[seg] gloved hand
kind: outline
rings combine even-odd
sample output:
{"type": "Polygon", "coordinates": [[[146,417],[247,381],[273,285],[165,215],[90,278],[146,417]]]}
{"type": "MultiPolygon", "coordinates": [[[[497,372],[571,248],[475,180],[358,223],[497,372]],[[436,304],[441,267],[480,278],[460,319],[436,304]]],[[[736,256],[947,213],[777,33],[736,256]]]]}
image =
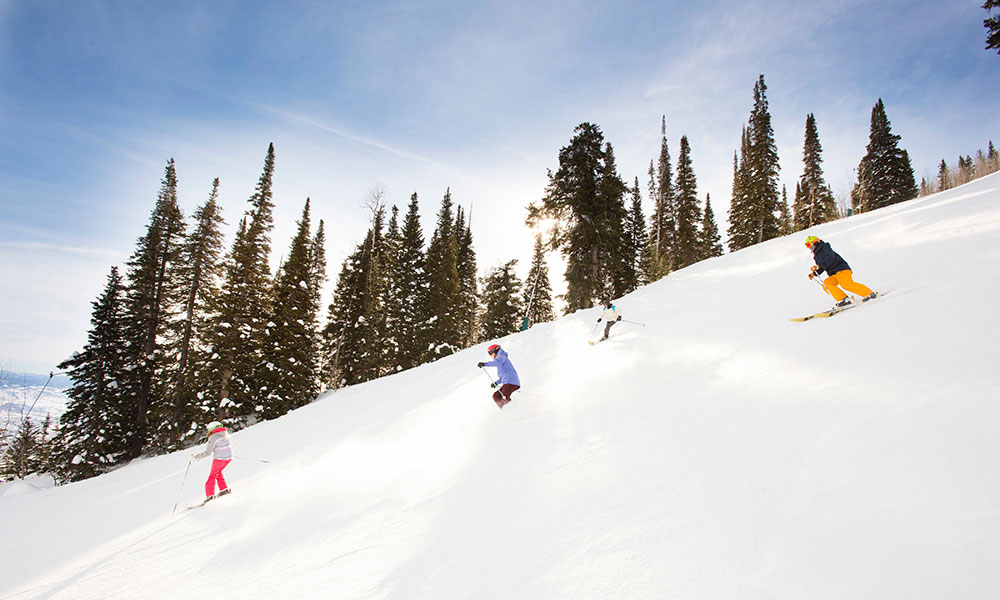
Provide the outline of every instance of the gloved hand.
{"type": "Polygon", "coordinates": [[[494,382],[495,383],[491,383],[491,388],[494,388],[494,390],[497,386],[498,385],[494,382]]]}
{"type": "Polygon", "coordinates": [[[485,364],[484,362],[481,362],[477,363],[477,365],[478,368],[482,368],[486,365],[485,364]]]}
{"type": "Polygon", "coordinates": [[[621,315],[620,317],[619,315],[616,320],[616,322],[621,321],[622,319],[621,315]]]}
{"type": "Polygon", "coordinates": [[[814,272],[810,272],[808,276],[808,277],[811,281],[815,276],[815,274],[814,272]]]}
{"type": "Polygon", "coordinates": [[[602,318],[598,318],[597,323],[600,323],[602,320],[602,318]]]}
{"type": "Polygon", "coordinates": [[[194,462],[194,461],[198,460],[198,458],[197,453],[192,453],[190,458],[189,462],[194,462]]]}

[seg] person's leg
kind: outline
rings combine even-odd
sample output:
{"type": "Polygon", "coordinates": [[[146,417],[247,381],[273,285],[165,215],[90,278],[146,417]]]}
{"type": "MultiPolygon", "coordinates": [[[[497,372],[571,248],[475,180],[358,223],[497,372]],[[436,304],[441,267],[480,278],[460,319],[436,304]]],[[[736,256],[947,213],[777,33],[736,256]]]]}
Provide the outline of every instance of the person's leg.
{"type": "Polygon", "coordinates": [[[607,339],[609,335],[610,328],[614,325],[615,321],[607,321],[602,339],[607,339]]]}
{"type": "Polygon", "coordinates": [[[831,275],[822,282],[824,287],[831,295],[838,303],[846,297],[846,293],[839,288],[839,278],[835,275],[831,275]]]}
{"type": "Polygon", "coordinates": [[[859,282],[854,281],[852,271],[848,270],[844,270],[836,274],[837,279],[841,287],[846,290],[864,298],[872,294],[872,290],[863,284],[859,282]]]}
{"type": "Polygon", "coordinates": [[[213,461],[209,476],[205,486],[206,497],[214,495],[215,489],[216,481],[220,480],[221,487],[225,487],[225,484],[221,477],[221,471],[230,462],[227,460],[213,460],[213,461]]]}

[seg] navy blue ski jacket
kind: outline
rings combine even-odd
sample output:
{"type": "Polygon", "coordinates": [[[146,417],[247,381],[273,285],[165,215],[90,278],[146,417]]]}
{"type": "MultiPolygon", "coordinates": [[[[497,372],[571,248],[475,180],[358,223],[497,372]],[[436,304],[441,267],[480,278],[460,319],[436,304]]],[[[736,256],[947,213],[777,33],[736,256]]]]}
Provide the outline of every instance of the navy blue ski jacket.
{"type": "Polygon", "coordinates": [[[847,262],[838,254],[833,250],[829,243],[819,239],[813,246],[812,250],[815,262],[819,268],[816,272],[817,275],[825,271],[829,275],[834,275],[841,271],[851,269],[847,262]]]}

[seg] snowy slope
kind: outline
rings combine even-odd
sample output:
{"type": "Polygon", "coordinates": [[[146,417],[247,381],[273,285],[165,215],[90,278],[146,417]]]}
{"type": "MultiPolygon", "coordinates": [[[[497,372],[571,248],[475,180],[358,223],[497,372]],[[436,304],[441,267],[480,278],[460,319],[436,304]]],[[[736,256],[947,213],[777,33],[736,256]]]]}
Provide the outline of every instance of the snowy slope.
{"type": "Polygon", "coordinates": [[[179,492],[182,505],[198,500],[209,463],[195,463],[182,490],[187,453],[141,460],[97,479],[31,494],[0,497],[0,593],[3,598],[348,598],[352,599],[669,598],[746,599],[999,598],[1000,472],[994,464],[1000,454],[1000,377],[995,366],[999,324],[993,309],[1000,286],[1000,173],[947,192],[813,228],[852,264],[856,279],[890,295],[833,318],[793,324],[786,319],[828,307],[832,302],[805,276],[812,261],[801,233],[686,268],[617,302],[624,317],[646,325],[619,324],[605,344],[587,346],[598,312],[588,310],[501,340],[521,374],[526,391],[503,413],[496,410],[478,361],[485,359],[485,344],[429,365],[333,394],[282,418],[235,434],[237,456],[226,474],[236,493],[203,507],[169,516],[179,492]]]}

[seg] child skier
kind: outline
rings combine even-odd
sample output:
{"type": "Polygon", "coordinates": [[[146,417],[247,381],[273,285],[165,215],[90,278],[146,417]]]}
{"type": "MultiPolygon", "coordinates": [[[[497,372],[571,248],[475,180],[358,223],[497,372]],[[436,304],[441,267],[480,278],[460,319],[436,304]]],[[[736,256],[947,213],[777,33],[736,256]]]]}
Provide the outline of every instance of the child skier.
{"type": "Polygon", "coordinates": [[[606,340],[608,338],[611,327],[623,319],[621,316],[617,314],[615,305],[610,300],[603,303],[604,309],[597,321],[599,323],[607,317],[603,336],[600,341],[606,340]]]}
{"type": "Polygon", "coordinates": [[[227,485],[222,472],[231,461],[233,457],[231,441],[226,428],[218,421],[213,421],[207,424],[207,434],[208,438],[205,450],[199,453],[195,453],[192,458],[197,460],[213,454],[213,460],[208,480],[205,485],[206,502],[216,497],[215,492],[216,482],[218,482],[219,496],[230,493],[231,489],[227,485]]]}
{"type": "Polygon", "coordinates": [[[506,352],[497,343],[490,346],[487,351],[493,360],[486,362],[479,362],[477,366],[481,368],[488,366],[496,367],[498,372],[498,379],[491,384],[491,388],[500,388],[492,395],[495,402],[501,410],[511,399],[511,394],[520,388],[519,377],[506,352]]]}
{"type": "Polygon", "coordinates": [[[850,304],[851,300],[843,290],[849,291],[861,296],[863,302],[873,299],[877,294],[863,284],[853,280],[851,268],[841,256],[831,249],[831,245],[815,236],[808,236],[805,242],[806,247],[812,251],[816,265],[812,266],[809,278],[817,277],[825,271],[827,275],[826,279],[822,281],[823,287],[832,295],[836,302],[835,308],[841,308],[850,304]]]}

